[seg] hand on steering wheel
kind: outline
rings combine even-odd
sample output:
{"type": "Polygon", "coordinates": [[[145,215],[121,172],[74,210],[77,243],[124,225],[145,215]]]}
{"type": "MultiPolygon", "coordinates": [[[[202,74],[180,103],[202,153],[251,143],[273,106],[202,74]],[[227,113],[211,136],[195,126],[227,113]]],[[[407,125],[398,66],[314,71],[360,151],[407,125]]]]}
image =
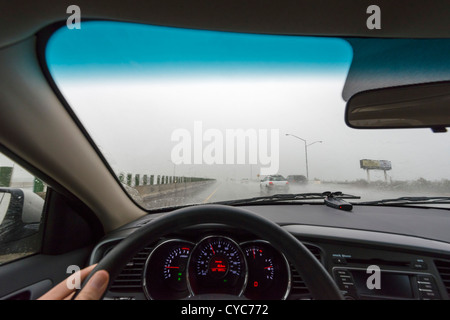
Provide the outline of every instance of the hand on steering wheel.
{"type": "MultiPolygon", "coordinates": [[[[97,300],[101,299],[105,292],[108,286],[109,282],[109,275],[107,271],[103,270],[99,270],[93,275],[80,292],[77,296],[75,300],[97,300]]],[[[71,300],[75,293],[75,289],[69,289],[68,283],[75,277],[79,276],[81,281],[84,281],[96,266],[97,265],[92,265],[82,270],[77,273],[72,274],[69,278],[61,282],[56,286],[49,291],[37,300],[71,300]]]]}

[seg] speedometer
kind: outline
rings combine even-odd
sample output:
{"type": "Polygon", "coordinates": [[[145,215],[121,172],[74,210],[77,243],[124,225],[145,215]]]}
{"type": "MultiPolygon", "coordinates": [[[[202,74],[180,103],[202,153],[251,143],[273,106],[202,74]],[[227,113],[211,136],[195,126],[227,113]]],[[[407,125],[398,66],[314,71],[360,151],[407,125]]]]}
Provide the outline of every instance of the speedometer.
{"type": "Polygon", "coordinates": [[[220,294],[241,295],[246,285],[246,262],[243,253],[238,245],[232,240],[226,237],[218,236],[210,236],[199,242],[192,252],[189,263],[188,274],[188,280],[193,294],[196,295],[209,293],[216,294],[220,294]]]}

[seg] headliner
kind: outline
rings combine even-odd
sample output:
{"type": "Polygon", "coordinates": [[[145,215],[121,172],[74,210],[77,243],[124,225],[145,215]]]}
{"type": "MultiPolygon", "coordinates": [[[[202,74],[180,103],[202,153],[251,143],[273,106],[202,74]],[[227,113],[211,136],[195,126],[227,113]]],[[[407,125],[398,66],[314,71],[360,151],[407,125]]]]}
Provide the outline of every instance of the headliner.
{"type": "MultiPolygon", "coordinates": [[[[381,8],[381,30],[368,30],[366,26],[367,15],[366,10],[374,1],[362,0],[295,0],[166,0],[162,1],[154,0],[145,1],[137,0],[78,0],[76,4],[81,8],[81,14],[83,19],[95,19],[118,20],[159,25],[203,29],[257,33],[354,37],[391,37],[414,38],[450,38],[450,20],[447,15],[450,10],[450,2],[446,0],[415,1],[411,0],[377,0],[376,4],[381,8]]],[[[67,7],[74,3],[64,0],[42,0],[38,1],[22,0],[3,1],[0,13],[0,47],[15,43],[31,36],[46,26],[59,21],[64,21],[70,16],[66,12],[67,7]]]]}

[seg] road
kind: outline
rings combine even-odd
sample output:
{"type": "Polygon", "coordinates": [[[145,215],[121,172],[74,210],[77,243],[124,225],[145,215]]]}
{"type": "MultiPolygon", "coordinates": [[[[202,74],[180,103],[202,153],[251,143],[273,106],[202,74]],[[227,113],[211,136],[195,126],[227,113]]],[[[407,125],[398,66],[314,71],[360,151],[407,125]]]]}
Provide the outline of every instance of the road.
{"type": "MultiPolygon", "coordinates": [[[[204,187],[194,190],[184,191],[154,199],[145,203],[147,209],[159,208],[169,206],[179,206],[189,204],[197,204],[218,202],[222,201],[264,196],[268,194],[262,193],[260,189],[259,182],[252,181],[248,182],[228,181],[216,181],[204,187]]],[[[361,200],[349,200],[352,201],[368,201],[400,197],[405,196],[440,196],[445,194],[425,193],[422,191],[393,191],[388,189],[367,187],[358,187],[350,185],[336,184],[327,183],[323,184],[310,183],[305,185],[290,185],[289,193],[306,193],[330,191],[334,192],[339,191],[349,194],[361,197],[361,200]]]]}

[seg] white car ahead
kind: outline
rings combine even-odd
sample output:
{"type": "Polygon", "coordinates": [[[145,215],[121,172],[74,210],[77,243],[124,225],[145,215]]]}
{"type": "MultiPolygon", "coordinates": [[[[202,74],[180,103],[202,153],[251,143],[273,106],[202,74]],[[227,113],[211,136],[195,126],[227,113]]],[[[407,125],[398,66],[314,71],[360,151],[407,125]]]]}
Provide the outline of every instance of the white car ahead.
{"type": "Polygon", "coordinates": [[[260,183],[260,187],[262,191],[270,192],[271,191],[278,190],[282,191],[286,193],[289,189],[289,183],[286,178],[280,175],[271,175],[273,176],[268,176],[263,179],[260,183]]]}

